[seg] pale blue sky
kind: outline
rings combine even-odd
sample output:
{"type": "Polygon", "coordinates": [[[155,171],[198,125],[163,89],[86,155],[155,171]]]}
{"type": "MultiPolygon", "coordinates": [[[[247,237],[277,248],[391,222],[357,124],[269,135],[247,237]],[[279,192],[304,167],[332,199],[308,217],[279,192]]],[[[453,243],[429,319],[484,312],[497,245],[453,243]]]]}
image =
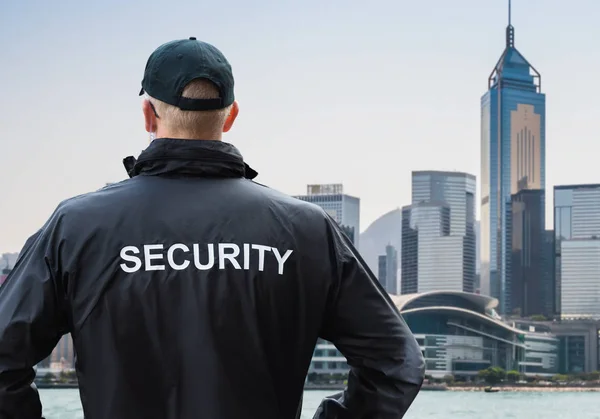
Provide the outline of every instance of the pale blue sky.
{"type": "MultiPolygon", "coordinates": [[[[485,92],[488,76],[503,49],[507,12],[507,0],[358,1],[354,0],[246,1],[123,1],[7,0],[0,3],[0,252],[19,250],[26,237],[38,229],[61,200],[125,178],[122,157],[140,152],[148,144],[137,94],[147,57],[159,43],[194,36],[219,46],[233,65],[241,111],[236,126],[223,140],[234,143],[260,174],[257,180],[290,194],[304,193],[306,183],[343,182],[348,193],[361,197],[361,229],[386,211],[410,203],[410,171],[424,169],[457,170],[473,173],[479,178],[480,96],[485,92]]],[[[541,73],[543,90],[547,95],[547,189],[555,184],[600,182],[598,133],[600,86],[595,77],[600,71],[600,0],[513,0],[513,23],[516,29],[516,46],[541,73]]]]}

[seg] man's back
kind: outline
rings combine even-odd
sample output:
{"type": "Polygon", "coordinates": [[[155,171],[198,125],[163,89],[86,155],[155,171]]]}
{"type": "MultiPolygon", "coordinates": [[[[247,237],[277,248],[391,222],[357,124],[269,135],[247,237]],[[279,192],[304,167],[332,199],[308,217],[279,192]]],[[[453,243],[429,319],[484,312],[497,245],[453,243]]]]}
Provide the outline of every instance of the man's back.
{"type": "MultiPolygon", "coordinates": [[[[307,369],[321,324],[332,276],[328,254],[327,221],[319,209],[242,178],[218,178],[219,170],[206,176],[210,162],[204,161],[198,170],[160,169],[161,173],[153,173],[150,164],[139,176],[70,202],[64,207],[67,238],[75,235],[87,245],[76,245],[64,264],[68,272],[77,272],[69,297],[72,301],[74,325],[73,333],[84,402],[90,417],[192,418],[202,408],[204,417],[227,418],[241,417],[251,411],[263,418],[291,418],[295,414],[307,369]],[[90,228],[78,220],[95,220],[90,228]]],[[[168,159],[158,160],[169,165],[168,159]]]]}

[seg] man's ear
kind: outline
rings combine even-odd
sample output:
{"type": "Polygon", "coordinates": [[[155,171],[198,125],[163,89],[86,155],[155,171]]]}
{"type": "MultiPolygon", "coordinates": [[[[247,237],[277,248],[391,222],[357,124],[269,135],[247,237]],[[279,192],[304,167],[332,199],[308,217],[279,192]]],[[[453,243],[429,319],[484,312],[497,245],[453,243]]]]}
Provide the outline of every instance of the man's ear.
{"type": "Polygon", "coordinates": [[[231,128],[237,117],[239,113],[239,106],[237,101],[234,101],[231,107],[231,109],[229,114],[224,124],[223,128],[223,132],[228,132],[231,128]]]}
{"type": "Polygon", "coordinates": [[[142,109],[145,121],[145,130],[149,133],[156,132],[157,128],[157,117],[154,108],[149,100],[144,100],[142,104],[142,109]]]}

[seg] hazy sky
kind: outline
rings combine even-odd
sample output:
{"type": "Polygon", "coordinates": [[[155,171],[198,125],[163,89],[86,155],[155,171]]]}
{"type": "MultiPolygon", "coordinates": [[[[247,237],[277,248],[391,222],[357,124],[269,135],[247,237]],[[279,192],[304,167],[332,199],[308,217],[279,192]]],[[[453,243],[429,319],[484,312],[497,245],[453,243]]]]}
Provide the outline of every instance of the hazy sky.
{"type": "MultiPolygon", "coordinates": [[[[19,250],[26,238],[40,227],[61,200],[125,178],[121,161],[126,155],[137,154],[147,145],[138,94],[147,56],[162,42],[192,36],[213,43],[223,51],[233,65],[241,111],[236,126],[223,140],[234,143],[260,175],[257,180],[290,194],[304,193],[306,184],[343,182],[348,193],[361,197],[361,230],[386,211],[410,203],[410,174],[413,169],[460,170],[479,175],[480,98],[487,88],[487,77],[502,52],[507,15],[507,0],[369,0],[300,0],[158,1],[0,0],[0,252],[19,250]]],[[[600,0],[513,0],[513,23],[516,29],[516,46],[542,74],[542,87],[547,96],[547,189],[555,184],[600,182],[598,133],[600,114],[600,50],[600,0]]]]}

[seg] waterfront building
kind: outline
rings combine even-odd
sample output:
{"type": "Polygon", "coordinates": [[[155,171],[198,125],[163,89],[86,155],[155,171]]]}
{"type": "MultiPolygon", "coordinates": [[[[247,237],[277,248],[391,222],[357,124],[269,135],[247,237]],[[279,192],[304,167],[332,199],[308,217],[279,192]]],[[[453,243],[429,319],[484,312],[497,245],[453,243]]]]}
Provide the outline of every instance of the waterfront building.
{"type": "Polygon", "coordinates": [[[324,209],[340,226],[344,232],[351,240],[357,249],[359,248],[360,220],[360,199],[356,197],[345,194],[344,193],[342,184],[314,184],[312,185],[307,185],[307,191],[306,195],[295,196],[295,198],[315,204],[324,209]]]}
{"type": "Polygon", "coordinates": [[[542,331],[547,331],[555,337],[558,341],[558,373],[565,374],[590,373],[596,371],[600,371],[600,321],[587,319],[577,320],[570,320],[536,321],[519,319],[521,320],[516,320],[517,325],[526,325],[521,329],[533,326],[537,332],[542,331]]]}
{"type": "Polygon", "coordinates": [[[574,321],[566,321],[550,322],[549,325],[552,333],[558,337],[560,343],[559,348],[559,372],[563,374],[589,373],[596,371],[600,371],[600,352],[599,348],[600,340],[600,321],[588,320],[578,320],[574,321]]]}
{"type": "Polygon", "coordinates": [[[559,373],[560,361],[559,363],[560,343],[560,339],[554,334],[549,326],[545,324],[534,324],[526,320],[518,320],[512,323],[512,326],[524,332],[525,354],[524,359],[519,362],[519,371],[525,375],[530,376],[551,377],[559,373]]]}
{"type": "Polygon", "coordinates": [[[554,214],[555,270],[556,312],[564,319],[600,319],[600,184],[580,184],[554,186],[554,214]]]}
{"type": "Polygon", "coordinates": [[[347,374],[349,371],[349,367],[346,359],[337,349],[333,344],[322,339],[319,339],[315,348],[308,373],[308,381],[317,381],[323,377],[328,376],[334,379],[339,379],[339,376],[347,374]]]}
{"type": "Polygon", "coordinates": [[[495,310],[499,300],[488,296],[458,291],[433,291],[391,297],[418,341],[426,361],[426,374],[439,379],[450,374],[455,376],[474,377],[481,370],[491,367],[500,367],[506,370],[519,370],[526,355],[525,332],[503,322],[495,310]]]}
{"type": "Polygon", "coordinates": [[[401,294],[409,294],[440,290],[475,292],[476,253],[475,246],[475,199],[476,177],[467,173],[434,171],[414,171],[412,175],[412,205],[402,207],[401,294]]]}

